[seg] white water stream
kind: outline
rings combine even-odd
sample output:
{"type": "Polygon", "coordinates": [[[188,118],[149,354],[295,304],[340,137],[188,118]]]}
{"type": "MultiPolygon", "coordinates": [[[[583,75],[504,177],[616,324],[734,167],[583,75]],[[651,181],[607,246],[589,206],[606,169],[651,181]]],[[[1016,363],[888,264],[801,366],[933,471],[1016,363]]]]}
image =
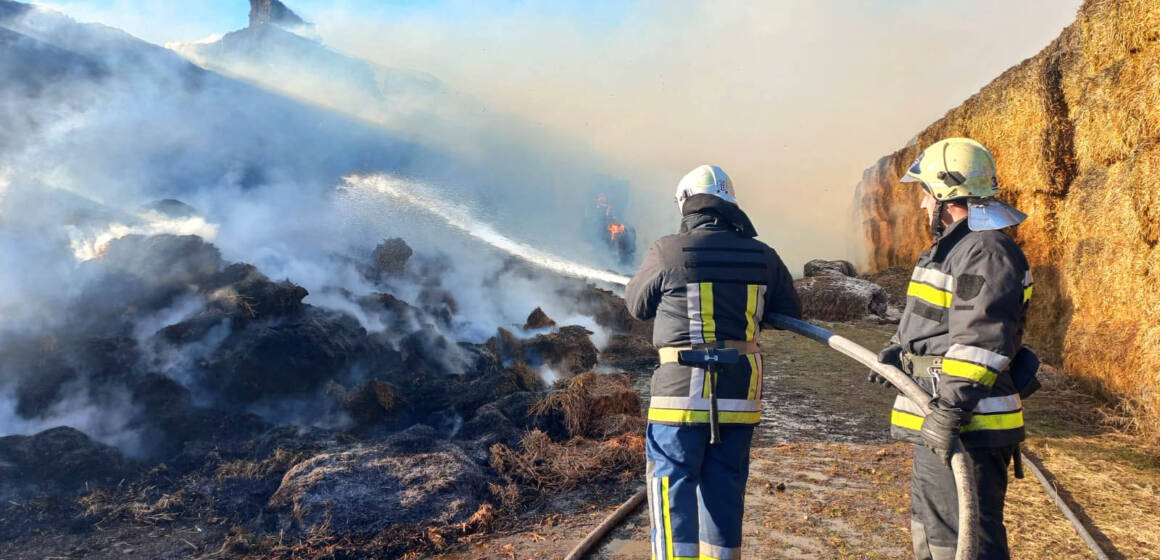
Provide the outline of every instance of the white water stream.
{"type": "Polygon", "coordinates": [[[439,218],[451,226],[483,242],[534,265],[565,275],[621,285],[627,285],[629,278],[611,271],[587,266],[535,248],[506,236],[473,217],[468,210],[460,205],[425,194],[427,190],[409,180],[384,174],[352,175],[344,177],[344,188],[363,192],[370,191],[386,195],[398,203],[407,205],[439,218]]]}

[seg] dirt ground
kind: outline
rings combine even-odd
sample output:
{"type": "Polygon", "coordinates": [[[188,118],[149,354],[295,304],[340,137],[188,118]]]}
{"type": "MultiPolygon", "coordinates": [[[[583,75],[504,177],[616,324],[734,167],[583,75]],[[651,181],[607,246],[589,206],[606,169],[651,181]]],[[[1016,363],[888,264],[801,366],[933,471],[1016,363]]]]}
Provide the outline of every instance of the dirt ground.
{"type": "MultiPolygon", "coordinates": [[[[866,383],[863,367],[819,345],[784,332],[765,332],[761,339],[765,360],[765,408],[752,453],[743,546],[746,559],[880,559],[911,558],[909,528],[910,447],[888,438],[888,413],[894,393],[866,383]]],[[[1041,374],[1045,388],[1027,401],[1028,448],[1045,466],[1113,558],[1160,558],[1160,453],[1142,446],[1137,438],[1105,428],[1098,410],[1103,406],[1049,367],[1041,374]]],[[[439,560],[561,558],[636,489],[630,484],[616,492],[602,492],[590,504],[565,498],[553,512],[529,515],[523,528],[489,536],[460,551],[433,557],[439,560]]],[[[1022,479],[1010,479],[1006,516],[1013,558],[1065,559],[1094,557],[1030,472],[1022,479]]],[[[630,516],[591,558],[602,560],[648,559],[648,522],[643,507],[630,516]]],[[[895,328],[888,325],[824,325],[870,348],[881,348],[895,328]]]]}

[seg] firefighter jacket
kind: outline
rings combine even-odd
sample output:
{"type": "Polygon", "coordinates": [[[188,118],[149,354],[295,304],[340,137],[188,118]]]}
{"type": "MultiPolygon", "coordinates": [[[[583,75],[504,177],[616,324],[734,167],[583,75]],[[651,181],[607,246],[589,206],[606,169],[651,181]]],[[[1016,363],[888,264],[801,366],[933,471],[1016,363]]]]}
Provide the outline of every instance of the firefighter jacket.
{"type": "MultiPolygon", "coordinates": [[[[652,343],[659,348],[686,348],[698,344],[747,343],[751,351],[742,356],[743,360],[717,375],[718,421],[722,424],[756,424],[761,416],[762,360],[755,341],[765,314],[778,312],[799,318],[800,308],[790,273],[774,250],[757,239],[753,226],[740,208],[711,195],[694,195],[685,201],[680,233],[662,238],[653,245],[626,289],[626,303],[631,314],[640,320],[655,318],[652,343]]],[[[648,421],[654,423],[674,425],[707,423],[709,419],[709,381],[704,370],[663,361],[652,376],[648,421]]]]}
{"type": "MultiPolygon", "coordinates": [[[[895,339],[903,348],[903,364],[910,363],[917,382],[944,405],[973,412],[969,421],[962,429],[961,438],[967,446],[992,447],[1014,444],[1024,439],[1022,403],[1009,371],[1010,361],[1021,347],[1027,305],[1033,288],[1028,262],[1018,245],[1002,231],[971,231],[964,219],[952,224],[928,251],[921,254],[908,285],[906,306],[895,339]]],[[[922,421],[922,411],[901,394],[895,401],[891,417],[893,437],[919,444],[922,421]]]]}

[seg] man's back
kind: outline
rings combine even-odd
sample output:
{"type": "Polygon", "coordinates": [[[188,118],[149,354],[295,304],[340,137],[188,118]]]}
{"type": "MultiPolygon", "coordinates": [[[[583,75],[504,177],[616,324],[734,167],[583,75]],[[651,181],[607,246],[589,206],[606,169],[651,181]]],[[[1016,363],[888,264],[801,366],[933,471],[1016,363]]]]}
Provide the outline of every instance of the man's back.
{"type": "Polygon", "coordinates": [[[653,372],[646,435],[647,479],[653,558],[740,558],[745,487],[752,433],[761,416],[762,361],[756,339],[764,315],[773,312],[799,316],[799,306],[789,272],[773,250],[755,239],[757,234],[748,218],[736,204],[731,181],[719,167],[705,165],[693,170],[680,181],[675,198],[682,215],[680,233],[660,239],[651,249],[625,291],[629,313],[640,319],[655,318],[653,340],[659,350],[659,367],[653,372]],[[694,346],[736,349],[741,359],[726,369],[681,366],[680,351],[694,346]]]}
{"type": "Polygon", "coordinates": [[[680,346],[728,340],[754,341],[766,309],[797,316],[799,312],[791,276],[775,251],[761,241],[743,235],[714,216],[693,213],[682,220],[682,232],[662,238],[651,248],[626,295],[629,310],[635,316],[646,319],[655,317],[653,342],[657,347],[680,346]]]}

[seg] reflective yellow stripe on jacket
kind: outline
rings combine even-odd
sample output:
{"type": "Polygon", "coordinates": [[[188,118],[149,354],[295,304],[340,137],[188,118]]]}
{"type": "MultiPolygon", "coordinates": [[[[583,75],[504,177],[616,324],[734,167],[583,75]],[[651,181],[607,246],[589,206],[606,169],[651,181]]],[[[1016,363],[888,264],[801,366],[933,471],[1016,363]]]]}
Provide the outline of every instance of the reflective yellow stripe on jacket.
{"type": "MultiPolygon", "coordinates": [[[[1024,423],[1022,410],[1014,412],[1001,414],[973,415],[969,423],[961,428],[961,432],[973,432],[983,430],[999,430],[1016,429],[1022,427],[1024,423]]],[[[895,426],[916,432],[921,431],[924,417],[895,409],[891,412],[891,423],[895,426]]]]}
{"type": "MultiPolygon", "coordinates": [[[[650,406],[648,414],[648,420],[653,421],[675,423],[709,423],[709,411],[701,410],[662,409],[650,406]]],[[[718,411],[718,422],[724,424],[730,423],[737,424],[756,424],[760,419],[760,412],[718,411]]]]}
{"type": "MultiPolygon", "coordinates": [[[[1024,424],[1021,399],[1018,394],[988,397],[980,400],[976,405],[970,421],[960,430],[964,433],[992,430],[1009,430],[1022,428],[1024,424]]],[[[899,394],[896,398],[891,414],[891,424],[896,427],[915,432],[921,431],[923,420],[921,409],[907,398],[899,394]]]]}
{"type": "Polygon", "coordinates": [[[953,277],[941,271],[928,268],[917,267],[912,274],[911,279],[908,285],[907,296],[913,296],[929,304],[943,308],[949,308],[952,302],[955,282],[953,277]]]}

